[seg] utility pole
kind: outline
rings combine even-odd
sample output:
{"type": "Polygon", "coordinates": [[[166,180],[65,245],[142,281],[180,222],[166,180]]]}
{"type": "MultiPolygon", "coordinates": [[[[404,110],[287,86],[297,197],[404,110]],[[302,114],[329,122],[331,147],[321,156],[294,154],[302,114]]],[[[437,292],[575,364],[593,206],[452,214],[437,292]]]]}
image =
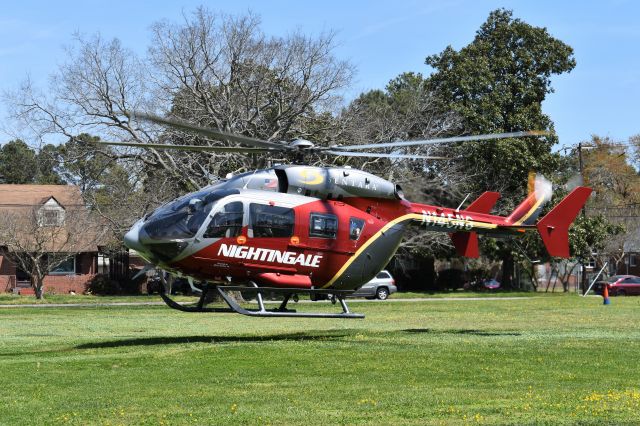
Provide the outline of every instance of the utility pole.
{"type": "MultiPolygon", "coordinates": [[[[584,183],[584,177],[583,170],[584,166],[583,161],[582,150],[583,146],[581,142],[578,145],[578,149],[579,167],[579,171],[582,182],[584,183]]],[[[586,202],[581,209],[581,213],[583,217],[586,215],[586,206],[585,208],[586,202]]]]}
{"type": "MultiPolygon", "coordinates": [[[[581,255],[579,259],[580,264],[581,280],[580,286],[582,295],[584,295],[586,291],[586,270],[583,257],[581,255]]],[[[583,167],[582,147],[582,143],[580,142],[577,147],[579,163],[579,170],[581,181],[584,182],[583,167]]],[[[581,212],[582,217],[586,216],[585,208],[583,205],[581,212]]]]}
{"type": "MultiPolygon", "coordinates": [[[[583,148],[590,149],[596,147],[592,145],[584,145],[580,142],[577,147],[578,153],[579,165],[579,169],[580,177],[584,183],[584,172],[583,174],[584,166],[582,152],[583,148]]],[[[581,256],[580,260],[581,272],[581,289],[583,296],[587,290],[587,283],[586,268],[584,262],[584,260],[581,256]]],[[[586,203],[581,210],[581,214],[583,218],[586,216],[586,203]]]]}

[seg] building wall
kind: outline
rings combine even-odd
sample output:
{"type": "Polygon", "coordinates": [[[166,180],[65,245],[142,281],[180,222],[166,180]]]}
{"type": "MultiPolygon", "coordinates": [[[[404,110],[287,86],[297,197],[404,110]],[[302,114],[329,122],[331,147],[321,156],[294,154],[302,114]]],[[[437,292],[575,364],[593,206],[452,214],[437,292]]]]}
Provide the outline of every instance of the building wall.
{"type": "Polygon", "coordinates": [[[0,292],[7,292],[11,290],[10,287],[12,283],[13,276],[15,276],[15,266],[5,255],[4,251],[0,247],[0,292]]]}
{"type": "Polygon", "coordinates": [[[624,258],[622,262],[619,262],[617,270],[617,274],[624,275],[633,275],[640,276],[640,253],[627,253],[624,258]]]}
{"type": "MultiPolygon", "coordinates": [[[[49,275],[44,278],[44,287],[45,293],[50,293],[63,294],[71,292],[82,293],[86,292],[87,284],[96,276],[96,253],[81,253],[76,256],[76,273],[73,275],[49,275]]],[[[11,286],[16,273],[15,265],[8,259],[0,249],[0,292],[10,292],[13,290],[11,286]]]]}
{"type": "Polygon", "coordinates": [[[76,274],[96,274],[96,269],[95,271],[96,265],[97,253],[81,253],[76,256],[76,274]]]}
{"type": "Polygon", "coordinates": [[[95,274],[77,274],[72,276],[59,275],[61,276],[52,275],[46,276],[44,280],[44,289],[45,293],[66,294],[72,291],[76,293],[84,293],[87,288],[87,284],[94,278],[95,274]]]}

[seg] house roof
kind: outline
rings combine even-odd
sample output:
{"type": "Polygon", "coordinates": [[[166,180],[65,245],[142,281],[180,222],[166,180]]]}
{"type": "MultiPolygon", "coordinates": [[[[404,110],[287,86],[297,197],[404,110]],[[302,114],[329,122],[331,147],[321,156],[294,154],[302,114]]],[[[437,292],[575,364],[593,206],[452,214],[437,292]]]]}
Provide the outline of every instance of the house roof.
{"type": "Polygon", "coordinates": [[[0,184],[0,216],[4,212],[14,218],[12,228],[5,229],[6,237],[12,240],[0,241],[0,245],[11,245],[10,241],[15,245],[19,243],[24,247],[35,244],[37,238],[41,239],[39,247],[43,247],[52,252],[63,251],[96,251],[102,231],[100,221],[90,220],[90,212],[86,208],[80,190],[77,186],[63,185],[34,185],[0,184]],[[49,227],[40,231],[40,226],[35,223],[33,213],[52,198],[64,209],[66,218],[64,224],[60,227],[49,227]],[[42,236],[46,233],[47,237],[44,241],[42,236]]]}
{"type": "Polygon", "coordinates": [[[43,204],[52,197],[63,207],[84,205],[79,187],[68,185],[30,185],[8,184],[0,184],[0,209],[7,208],[12,209],[20,207],[29,207],[38,206],[43,204]]]}

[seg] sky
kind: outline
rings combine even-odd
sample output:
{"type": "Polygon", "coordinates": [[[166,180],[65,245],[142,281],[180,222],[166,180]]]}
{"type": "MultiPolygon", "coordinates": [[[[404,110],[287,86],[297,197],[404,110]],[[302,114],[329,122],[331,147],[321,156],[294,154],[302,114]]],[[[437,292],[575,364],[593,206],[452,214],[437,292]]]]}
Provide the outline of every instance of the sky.
{"type": "MultiPolygon", "coordinates": [[[[515,17],[535,26],[546,27],[552,35],[573,47],[577,65],[571,73],[553,77],[552,84],[555,92],[547,96],[542,109],[554,122],[562,146],[570,146],[589,139],[592,133],[624,142],[631,136],[640,133],[640,1],[530,1],[426,0],[364,1],[326,0],[319,2],[281,0],[265,1],[232,0],[204,1],[119,1],[39,1],[23,0],[4,4],[0,22],[0,92],[14,90],[28,77],[41,89],[46,90],[49,76],[66,60],[64,46],[72,46],[74,33],[89,35],[99,33],[107,39],[119,38],[124,46],[143,56],[149,45],[151,24],[163,20],[178,22],[200,5],[226,14],[242,14],[250,11],[261,17],[263,30],[269,35],[280,36],[298,30],[314,36],[324,31],[336,31],[339,44],[335,51],[336,57],[351,61],[358,69],[355,82],[345,95],[349,100],[366,90],[384,88],[387,82],[402,72],[412,71],[429,75],[432,70],[423,63],[426,57],[440,52],[449,45],[458,50],[472,41],[476,31],[492,10],[499,8],[512,9],[515,17]]],[[[0,107],[0,143],[6,142],[16,135],[16,127],[6,116],[6,106],[0,107]]]]}

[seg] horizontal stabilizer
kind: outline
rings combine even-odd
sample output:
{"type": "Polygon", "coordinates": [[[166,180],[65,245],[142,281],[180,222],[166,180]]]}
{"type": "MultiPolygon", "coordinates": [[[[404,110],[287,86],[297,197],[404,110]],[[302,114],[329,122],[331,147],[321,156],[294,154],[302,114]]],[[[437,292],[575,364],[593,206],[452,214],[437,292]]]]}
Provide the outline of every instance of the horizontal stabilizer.
{"type": "Polygon", "coordinates": [[[536,225],[548,252],[551,256],[567,258],[570,257],[568,237],[568,229],[585,203],[592,192],[591,188],[583,187],[577,187],[545,216],[536,225]]]}
{"type": "Polygon", "coordinates": [[[451,234],[449,234],[455,247],[458,255],[471,258],[479,258],[479,253],[478,236],[476,232],[456,232],[451,234]]]}
{"type": "Polygon", "coordinates": [[[494,206],[500,197],[500,193],[496,192],[487,191],[482,194],[468,206],[465,210],[467,211],[479,213],[488,214],[494,206]]]}

